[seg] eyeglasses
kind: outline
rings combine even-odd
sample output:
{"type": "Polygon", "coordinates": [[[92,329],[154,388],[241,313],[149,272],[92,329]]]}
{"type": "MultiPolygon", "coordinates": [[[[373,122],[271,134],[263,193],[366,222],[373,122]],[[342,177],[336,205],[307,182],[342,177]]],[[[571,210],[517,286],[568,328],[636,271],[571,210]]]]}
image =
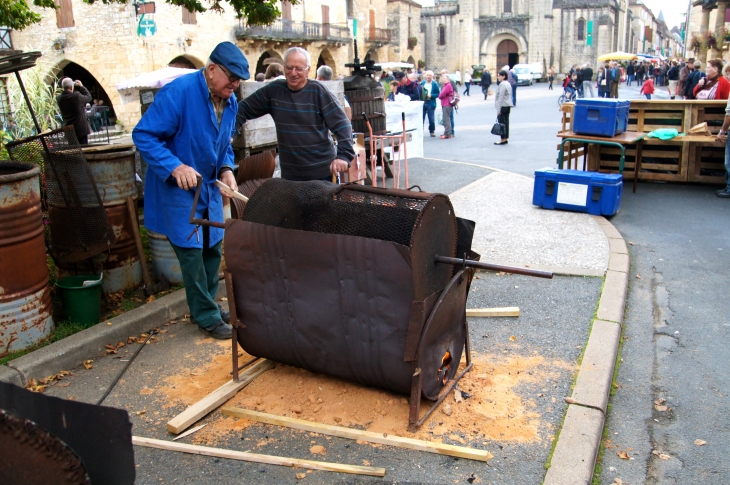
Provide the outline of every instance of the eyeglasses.
{"type": "Polygon", "coordinates": [[[233,74],[221,64],[216,64],[227,77],[229,82],[234,83],[241,81],[241,78],[233,74]]]}
{"type": "Polygon", "coordinates": [[[304,71],[308,69],[309,66],[303,67],[286,65],[285,64],[284,69],[287,71],[295,71],[298,73],[304,72],[304,71]]]}

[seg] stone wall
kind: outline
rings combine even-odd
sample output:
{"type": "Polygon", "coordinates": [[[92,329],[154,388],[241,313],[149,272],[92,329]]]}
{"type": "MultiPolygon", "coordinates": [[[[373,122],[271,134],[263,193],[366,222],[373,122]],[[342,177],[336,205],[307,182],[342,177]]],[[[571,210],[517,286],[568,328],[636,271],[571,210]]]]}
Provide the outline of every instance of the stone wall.
{"type": "Polygon", "coordinates": [[[419,39],[416,46],[411,49],[408,48],[409,36],[419,38],[421,5],[409,0],[389,0],[387,5],[388,11],[387,28],[391,30],[392,40],[388,47],[388,60],[409,62],[408,60],[411,56],[415,66],[419,60],[423,60],[422,51],[422,47],[419,39]]]}

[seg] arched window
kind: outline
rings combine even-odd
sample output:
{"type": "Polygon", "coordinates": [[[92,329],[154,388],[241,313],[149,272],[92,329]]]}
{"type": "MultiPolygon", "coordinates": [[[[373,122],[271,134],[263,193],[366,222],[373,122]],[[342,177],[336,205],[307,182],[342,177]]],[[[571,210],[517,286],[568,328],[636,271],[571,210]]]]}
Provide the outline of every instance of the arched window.
{"type": "Polygon", "coordinates": [[[577,34],[577,40],[580,41],[584,41],[585,39],[585,20],[581,18],[577,22],[577,28],[576,26],[577,34]]]}
{"type": "Polygon", "coordinates": [[[504,4],[503,13],[512,13],[512,0],[504,0],[504,4]]]}
{"type": "Polygon", "coordinates": [[[446,45],[446,39],[445,26],[443,25],[439,25],[438,29],[439,33],[438,38],[438,45],[446,45]]]}

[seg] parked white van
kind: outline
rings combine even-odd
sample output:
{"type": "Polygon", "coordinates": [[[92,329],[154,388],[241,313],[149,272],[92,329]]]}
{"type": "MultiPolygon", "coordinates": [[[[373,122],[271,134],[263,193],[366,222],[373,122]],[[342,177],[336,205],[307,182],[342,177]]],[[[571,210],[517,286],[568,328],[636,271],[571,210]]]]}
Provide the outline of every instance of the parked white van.
{"type": "Polygon", "coordinates": [[[518,85],[532,85],[537,80],[544,78],[544,75],[542,67],[540,63],[534,63],[530,64],[517,64],[513,66],[513,70],[518,79],[518,85]]]}

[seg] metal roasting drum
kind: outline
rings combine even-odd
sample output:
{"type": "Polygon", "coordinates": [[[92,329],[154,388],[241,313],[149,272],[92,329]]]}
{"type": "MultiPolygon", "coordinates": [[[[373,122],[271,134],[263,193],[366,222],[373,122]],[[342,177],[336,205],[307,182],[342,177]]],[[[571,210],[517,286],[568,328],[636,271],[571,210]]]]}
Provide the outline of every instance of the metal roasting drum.
{"type": "Polygon", "coordinates": [[[474,267],[551,278],[553,273],[479,262],[480,256],[470,249],[475,223],[456,217],[448,196],[411,190],[376,188],[352,184],[342,186],[319,181],[301,182],[272,179],[263,182],[250,197],[240,219],[228,219],[225,224],[194,217],[201,188],[196,192],[189,223],[225,228],[226,287],[234,332],[232,350],[233,380],[238,380],[238,357],[238,345],[252,355],[410,396],[409,430],[420,427],[464,374],[472,368],[465,307],[474,267]],[[419,412],[421,397],[436,401],[424,415],[419,412]]]}
{"type": "Polygon", "coordinates": [[[457,256],[457,219],[447,196],[413,191],[373,188],[356,185],[338,186],[322,182],[293,182],[273,178],[259,187],[246,205],[242,220],[227,220],[224,242],[227,268],[231,274],[236,316],[241,325],[236,328],[238,341],[249,354],[403,394],[411,394],[415,368],[423,369],[422,396],[435,401],[456,374],[466,340],[465,308],[470,269],[455,270],[451,264],[435,264],[435,255],[457,256]]]}

